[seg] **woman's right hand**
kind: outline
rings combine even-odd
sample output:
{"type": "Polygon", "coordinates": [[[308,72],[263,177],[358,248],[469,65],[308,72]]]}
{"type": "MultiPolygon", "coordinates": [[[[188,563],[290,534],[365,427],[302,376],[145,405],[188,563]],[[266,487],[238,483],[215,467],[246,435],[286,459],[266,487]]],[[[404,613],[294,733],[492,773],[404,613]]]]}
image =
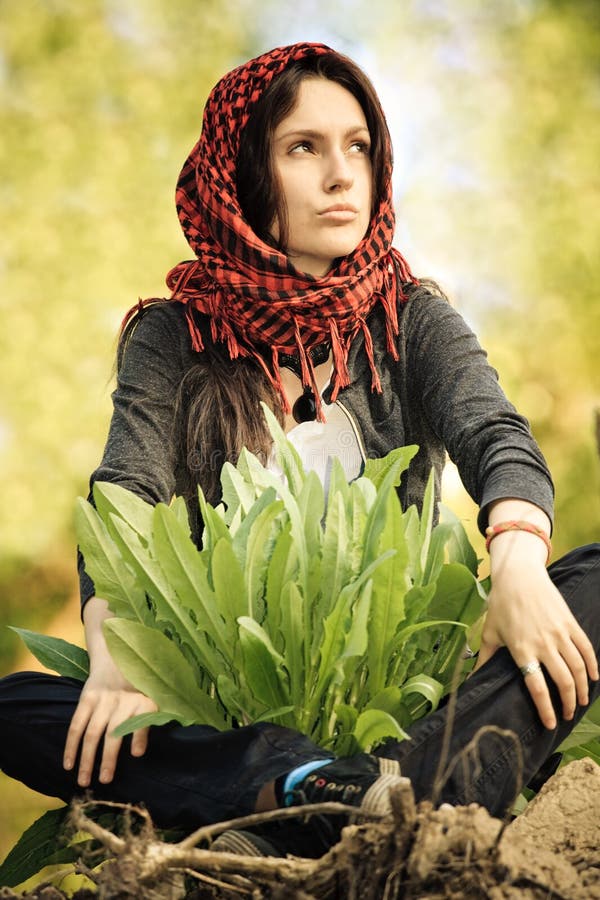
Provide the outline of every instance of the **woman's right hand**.
{"type": "MultiPolygon", "coordinates": [[[[77,780],[79,786],[84,788],[90,785],[95,760],[102,742],[99,781],[105,784],[113,780],[122,740],[112,734],[115,728],[127,719],[135,715],[157,711],[155,702],[138,691],[122,676],[109,653],[102,630],[102,622],[111,616],[106,602],[98,598],[90,598],[84,610],[84,620],[87,644],[90,657],[90,674],[83,688],[78,705],[71,721],[65,746],[63,762],[65,769],[70,770],[74,767],[78,752],[81,751],[77,780]]],[[[142,756],[146,750],[148,739],[148,728],[135,731],[131,740],[131,752],[133,756],[142,756]]]]}

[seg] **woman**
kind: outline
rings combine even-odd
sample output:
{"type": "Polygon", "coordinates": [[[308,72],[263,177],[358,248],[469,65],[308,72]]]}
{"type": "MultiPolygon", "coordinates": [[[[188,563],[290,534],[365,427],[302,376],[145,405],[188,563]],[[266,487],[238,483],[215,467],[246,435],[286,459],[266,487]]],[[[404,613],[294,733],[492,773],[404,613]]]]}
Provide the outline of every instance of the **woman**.
{"type": "MultiPolygon", "coordinates": [[[[184,165],[177,188],[178,217],[196,258],[169,272],[170,300],[139,305],[128,317],[122,335],[113,419],[102,463],[91,479],[116,481],[154,503],[178,493],[187,496],[196,540],[201,526],[193,496],[199,482],[212,500],[217,500],[219,468],[245,445],[269,460],[270,440],[258,403],[266,400],[306,457],[315,443],[325,459],[339,453],[349,478],[357,476],[364,456],[377,457],[404,443],[421,446],[400,491],[403,503],[421,502],[428,471],[435,466],[437,490],[446,448],[480,509],[479,525],[488,532],[493,588],[476,671],[458,693],[448,750],[452,759],[485,724],[498,726],[479,741],[477,760],[455,767],[437,797],[453,804],[476,799],[495,814],[504,813],[519,787],[536,773],[598,694],[599,618],[595,612],[600,566],[598,547],[582,548],[548,569],[553,491],[547,468],[524,420],[507,401],[474,336],[444,299],[415,280],[402,256],[392,248],[391,149],[385,120],[372,85],[355,64],[321,44],[299,44],[272,51],[236,69],[217,84],[206,105],[201,137],[184,165]]],[[[109,656],[100,626],[111,613],[95,592],[80,559],[83,613],[92,671],[83,689],[71,680],[32,674],[10,676],[0,686],[1,764],[6,772],[40,790],[67,799],[90,786],[97,797],[146,803],[158,824],[188,827],[282,805],[337,799],[366,809],[387,810],[389,787],[407,775],[418,799],[432,795],[448,714],[445,706],[412,727],[410,741],[386,743],[377,753],[339,761],[295,732],[265,723],[220,733],[203,726],[171,726],[135,732],[127,748],[111,732],[129,716],[154,710],[154,704],[125,681],[109,656]]],[[[244,848],[260,846],[248,835],[244,848]]]]}

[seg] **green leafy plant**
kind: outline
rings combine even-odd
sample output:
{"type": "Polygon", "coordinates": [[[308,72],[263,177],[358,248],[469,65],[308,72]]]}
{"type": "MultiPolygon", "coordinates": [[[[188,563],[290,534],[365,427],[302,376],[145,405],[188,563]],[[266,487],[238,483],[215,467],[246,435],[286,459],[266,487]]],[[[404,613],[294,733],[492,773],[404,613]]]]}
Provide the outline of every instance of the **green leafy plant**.
{"type": "Polygon", "coordinates": [[[151,506],[116,484],[95,484],[95,507],[81,500],[76,513],[77,535],[98,594],[107,600],[114,615],[104,626],[108,646],[120,669],[133,684],[156,701],[160,712],[130,719],[117,730],[121,735],[141,726],[175,720],[184,724],[203,723],[223,729],[239,723],[269,720],[298,729],[326,747],[344,753],[370,747],[388,737],[402,739],[409,724],[435,706],[450,688],[456,668],[465,669],[466,630],[481,616],[486,595],[476,577],[477,561],[460,522],[449,514],[435,529],[433,480],[428,484],[421,516],[413,506],[403,513],[395,490],[417,447],[399,448],[382,460],[367,461],[363,476],[348,484],[338,462],[332,466],[327,500],[317,474],[306,471],[271,413],[266,410],[282,477],[263,467],[255,456],[244,450],[236,466],[225,464],[221,475],[223,503],[214,507],[198,494],[204,527],[201,551],[192,542],[184,500],[151,506]]]}

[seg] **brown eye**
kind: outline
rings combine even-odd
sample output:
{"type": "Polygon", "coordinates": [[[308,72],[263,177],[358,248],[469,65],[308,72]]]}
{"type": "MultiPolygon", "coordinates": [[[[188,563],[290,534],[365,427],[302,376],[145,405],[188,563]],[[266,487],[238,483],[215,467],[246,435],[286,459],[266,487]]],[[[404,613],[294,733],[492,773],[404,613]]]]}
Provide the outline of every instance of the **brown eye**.
{"type": "Polygon", "coordinates": [[[307,141],[298,142],[291,147],[289,153],[312,152],[312,145],[307,141]]]}

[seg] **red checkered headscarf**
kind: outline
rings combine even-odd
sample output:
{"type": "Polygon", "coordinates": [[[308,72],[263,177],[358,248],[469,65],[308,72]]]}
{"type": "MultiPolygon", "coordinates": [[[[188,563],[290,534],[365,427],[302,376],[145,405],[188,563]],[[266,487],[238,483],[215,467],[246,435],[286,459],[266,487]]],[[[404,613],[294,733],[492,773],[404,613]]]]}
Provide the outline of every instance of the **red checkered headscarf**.
{"type": "Polygon", "coordinates": [[[188,321],[194,350],[203,350],[202,336],[191,310],[209,315],[213,340],[224,342],[232,359],[245,355],[256,359],[281,395],[284,411],[290,410],[280,378],[279,357],[281,353],[299,356],[303,385],[312,387],[318,406],[318,418],[322,417],[311,357],[307,351],[324,342],[331,343],[333,360],[332,401],[349,382],[347,360],[349,347],[360,332],[364,333],[365,347],[372,371],[372,389],[382,391],[373,356],[373,345],[366,318],[378,302],[384,307],[387,326],[387,349],[397,358],[394,338],[398,330],[396,302],[402,296],[400,282],[415,281],[403,257],[391,247],[394,226],[390,166],[386,191],[372,217],[367,234],[353,252],[339,260],[329,272],[319,279],[295,269],[286,255],[261,241],[245,220],[236,195],[236,165],[240,135],[254,107],[272,80],[292,63],[305,57],[335,52],[324,45],[303,43],[277,49],[251,60],[223,77],[210,94],[204,112],[201,136],[185,162],[177,184],[176,201],[181,227],[197,259],[181,263],[168,273],[167,282],[174,300],[188,304],[188,321]]]}

